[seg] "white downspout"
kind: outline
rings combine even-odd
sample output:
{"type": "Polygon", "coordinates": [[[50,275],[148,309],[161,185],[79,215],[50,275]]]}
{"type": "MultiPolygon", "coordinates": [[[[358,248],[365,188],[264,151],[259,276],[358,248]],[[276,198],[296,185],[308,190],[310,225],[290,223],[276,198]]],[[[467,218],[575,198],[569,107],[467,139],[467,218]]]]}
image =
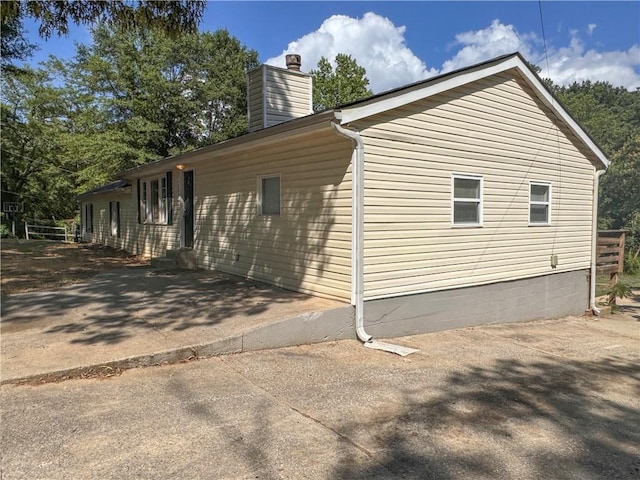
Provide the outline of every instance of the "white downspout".
{"type": "Polygon", "coordinates": [[[332,121],[332,127],[340,134],[353,140],[355,144],[352,160],[352,278],[355,284],[353,291],[353,301],[355,308],[355,315],[356,333],[359,340],[365,343],[372,341],[372,336],[365,331],[364,324],[364,303],[363,299],[364,293],[364,215],[364,147],[362,139],[358,132],[346,129],[332,121]]]}
{"type": "Polygon", "coordinates": [[[592,217],[592,233],[591,256],[590,289],[590,308],[595,315],[600,315],[600,309],[597,308],[596,303],[596,297],[595,293],[596,289],[596,278],[597,246],[598,202],[599,179],[607,170],[599,170],[594,173],[593,186],[592,217]]]}

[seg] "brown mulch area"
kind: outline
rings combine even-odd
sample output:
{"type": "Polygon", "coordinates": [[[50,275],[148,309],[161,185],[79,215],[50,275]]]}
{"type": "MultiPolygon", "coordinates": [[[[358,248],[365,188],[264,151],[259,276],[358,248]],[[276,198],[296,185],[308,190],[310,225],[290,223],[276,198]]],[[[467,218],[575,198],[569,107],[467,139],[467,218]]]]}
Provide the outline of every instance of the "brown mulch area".
{"type": "Polygon", "coordinates": [[[3,295],[51,289],[75,283],[83,282],[102,272],[117,268],[148,265],[148,260],[132,255],[127,252],[99,245],[89,244],[63,243],[39,240],[21,240],[3,239],[1,243],[1,287],[3,295]]]}

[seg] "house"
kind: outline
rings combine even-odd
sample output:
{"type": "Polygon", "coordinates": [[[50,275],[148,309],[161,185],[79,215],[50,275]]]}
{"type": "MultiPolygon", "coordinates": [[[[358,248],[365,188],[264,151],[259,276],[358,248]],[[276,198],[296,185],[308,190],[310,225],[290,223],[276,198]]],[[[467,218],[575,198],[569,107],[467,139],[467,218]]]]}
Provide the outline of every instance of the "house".
{"type": "Polygon", "coordinates": [[[197,266],[252,278],[288,289],[350,302],[354,307],[358,337],[364,341],[373,336],[396,336],[499,321],[557,317],[583,313],[593,302],[589,281],[593,260],[598,178],[609,164],[603,153],[550,92],[517,52],[316,114],[311,111],[311,77],[299,71],[299,56],[288,56],[288,69],[264,65],[249,73],[249,134],[122,172],[116,182],[80,196],[85,239],[156,258],[174,249],[188,249],[197,266]]]}

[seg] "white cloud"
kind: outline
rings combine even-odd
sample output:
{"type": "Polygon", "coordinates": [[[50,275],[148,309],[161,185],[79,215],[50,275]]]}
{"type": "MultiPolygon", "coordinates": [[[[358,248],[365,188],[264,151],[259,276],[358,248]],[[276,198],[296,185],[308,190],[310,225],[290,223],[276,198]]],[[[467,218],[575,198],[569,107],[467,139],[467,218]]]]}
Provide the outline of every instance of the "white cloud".
{"type": "MultiPolygon", "coordinates": [[[[568,46],[558,48],[548,44],[546,58],[541,40],[533,33],[520,33],[511,25],[505,25],[495,19],[488,28],[458,34],[454,45],[460,48],[452,58],[444,62],[442,70],[444,72],[481,62],[500,55],[518,51],[529,61],[541,67],[541,75],[552,79],[555,83],[565,85],[586,80],[597,81],[606,81],[615,86],[622,86],[630,90],[640,87],[640,45],[632,45],[627,51],[606,51],[586,50],[577,30],[570,30],[570,41],[568,46]],[[547,57],[549,65],[547,70],[547,57]]],[[[590,24],[587,31],[592,32],[596,28],[596,24],[590,24]]]]}
{"type": "Polygon", "coordinates": [[[593,32],[597,26],[597,24],[593,23],[589,23],[587,29],[587,33],[590,37],[593,33],[593,32]]]}
{"type": "Polygon", "coordinates": [[[550,78],[556,83],[565,85],[586,80],[597,81],[606,81],[615,86],[622,86],[630,90],[640,89],[640,74],[638,70],[640,66],[640,46],[634,45],[626,51],[616,51],[600,52],[593,50],[585,51],[582,43],[577,37],[573,37],[568,47],[561,48],[553,51],[549,54],[549,68],[547,72],[546,63],[540,60],[539,64],[542,68],[542,75],[550,78]]]}
{"type": "Polygon", "coordinates": [[[463,46],[451,59],[444,62],[442,68],[443,73],[461,68],[499,56],[519,51],[526,58],[532,57],[531,44],[537,39],[534,34],[523,35],[518,33],[512,25],[503,25],[499,20],[495,20],[486,29],[461,33],[456,35],[456,45],[463,46]]]}
{"type": "MultiPolygon", "coordinates": [[[[586,50],[576,30],[570,30],[570,40],[568,45],[559,47],[547,44],[547,58],[545,58],[543,40],[534,33],[521,33],[512,25],[503,23],[497,19],[484,29],[459,33],[449,48],[452,52],[452,57],[443,62],[441,69],[430,68],[407,47],[404,36],[406,28],[402,26],[395,26],[389,19],[370,12],[359,19],[341,15],[335,15],[325,20],[318,29],[290,43],[281,55],[268,59],[265,63],[285,67],[285,53],[297,53],[302,55],[302,71],[308,71],[316,67],[321,55],[332,61],[337,53],[346,53],[355,58],[358,63],[366,69],[371,89],[376,93],[491,59],[497,56],[519,51],[527,60],[541,67],[543,77],[549,77],[556,83],[565,85],[585,80],[603,81],[632,90],[640,87],[640,45],[636,44],[625,51],[606,51],[586,50]]],[[[597,25],[588,24],[587,34],[592,33],[597,25]]]]}
{"type": "Polygon", "coordinates": [[[348,54],[357,60],[358,64],[366,69],[371,89],[376,93],[429,77],[437,73],[436,69],[427,69],[426,65],[406,46],[404,36],[405,26],[396,27],[389,19],[373,13],[367,13],[360,19],[339,15],[335,15],[325,20],[319,29],[290,43],[287,48],[281,55],[269,59],[264,63],[284,67],[286,53],[296,53],[302,56],[302,71],[308,71],[316,67],[321,55],[332,61],[338,53],[348,54]]]}

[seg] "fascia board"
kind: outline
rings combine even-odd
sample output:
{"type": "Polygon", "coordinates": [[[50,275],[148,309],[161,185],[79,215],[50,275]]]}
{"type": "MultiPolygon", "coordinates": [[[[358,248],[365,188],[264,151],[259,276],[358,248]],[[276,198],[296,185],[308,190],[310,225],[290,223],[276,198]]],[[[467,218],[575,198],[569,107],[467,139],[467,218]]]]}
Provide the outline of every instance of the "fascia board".
{"type": "Polygon", "coordinates": [[[517,67],[521,74],[543,103],[555,113],[569,128],[596,156],[602,163],[605,168],[608,168],[610,162],[605,155],[584,130],[578,124],[571,116],[559,103],[547,89],[542,85],[540,81],[526,65],[518,58],[518,63],[517,67]]]}

